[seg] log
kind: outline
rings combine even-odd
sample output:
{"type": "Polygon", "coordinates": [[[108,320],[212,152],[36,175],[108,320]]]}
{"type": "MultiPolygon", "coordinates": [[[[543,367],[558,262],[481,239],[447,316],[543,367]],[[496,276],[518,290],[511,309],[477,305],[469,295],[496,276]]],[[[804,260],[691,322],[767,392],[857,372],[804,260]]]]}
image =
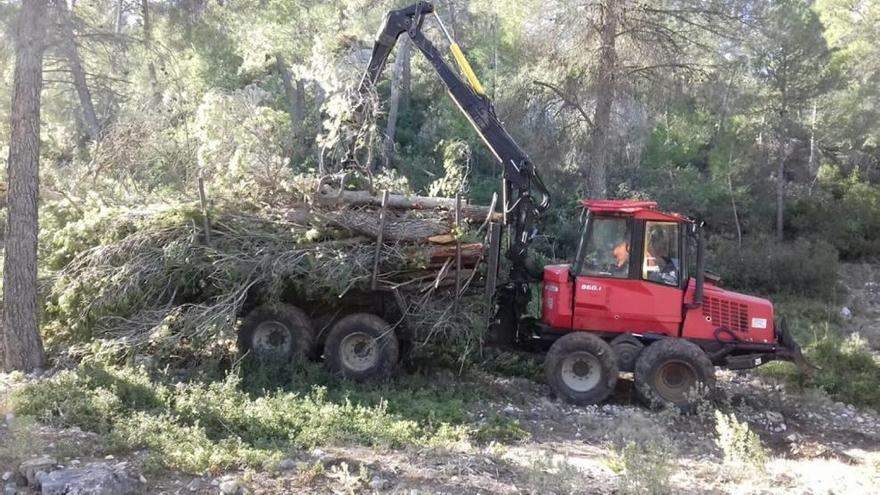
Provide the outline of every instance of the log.
{"type": "Polygon", "coordinates": [[[451,234],[442,234],[429,237],[427,240],[432,243],[439,244],[450,244],[455,242],[455,237],[451,234]]]}
{"type": "MultiPolygon", "coordinates": [[[[448,233],[450,229],[448,225],[443,222],[427,219],[412,218],[405,215],[396,215],[389,211],[386,220],[384,228],[384,240],[389,241],[423,242],[433,237],[448,233]]],[[[326,212],[322,215],[328,222],[373,239],[377,239],[379,232],[379,220],[375,211],[342,210],[326,212]]]]}
{"type": "MultiPolygon", "coordinates": [[[[381,206],[382,197],[371,194],[369,191],[356,191],[336,190],[328,185],[324,185],[316,196],[316,202],[326,205],[338,205],[343,204],[359,206],[381,206]]],[[[414,210],[423,210],[440,209],[448,211],[455,210],[455,199],[451,198],[416,196],[389,194],[388,207],[393,209],[414,210]]],[[[462,218],[475,222],[484,222],[489,215],[490,211],[488,207],[484,206],[466,204],[462,206],[462,218]]],[[[492,212],[492,221],[501,221],[502,217],[501,213],[492,212]]]]}
{"type": "MultiPolygon", "coordinates": [[[[431,267],[438,263],[442,264],[447,260],[456,256],[456,245],[442,245],[431,248],[429,258],[431,267]]],[[[461,244],[461,258],[463,264],[473,266],[482,255],[483,247],[482,243],[461,244]]]]}

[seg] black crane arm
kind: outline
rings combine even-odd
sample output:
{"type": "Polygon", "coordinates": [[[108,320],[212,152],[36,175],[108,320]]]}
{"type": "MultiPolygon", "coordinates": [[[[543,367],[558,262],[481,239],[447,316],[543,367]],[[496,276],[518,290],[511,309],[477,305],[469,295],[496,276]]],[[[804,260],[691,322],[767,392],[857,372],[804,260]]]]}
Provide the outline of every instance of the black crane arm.
{"type": "Polygon", "coordinates": [[[438,22],[449,39],[453,55],[466,80],[462,79],[445,61],[433,43],[424,36],[421,28],[426,15],[434,13],[434,6],[428,2],[419,2],[406,8],[390,11],[386,16],[375,42],[370,61],[359,87],[361,94],[368,94],[377,82],[386,64],[389,55],[401,34],[407,33],[412,41],[434,68],[452,98],[503,167],[502,182],[504,223],[510,226],[508,256],[512,262],[510,281],[521,292],[527,289],[528,276],[525,265],[528,244],[534,232],[537,219],[550,206],[550,196],[533,163],[506,130],[496,114],[494,108],[457,44],[450,38],[438,17],[438,22]],[[533,192],[539,196],[537,201],[533,192]]]}

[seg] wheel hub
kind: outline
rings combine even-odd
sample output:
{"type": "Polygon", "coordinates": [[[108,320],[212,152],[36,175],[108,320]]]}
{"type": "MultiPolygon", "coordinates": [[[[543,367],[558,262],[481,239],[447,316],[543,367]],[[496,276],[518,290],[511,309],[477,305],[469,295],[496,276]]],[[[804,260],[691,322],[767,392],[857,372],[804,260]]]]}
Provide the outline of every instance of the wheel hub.
{"type": "Polygon", "coordinates": [[[354,371],[364,371],[374,366],[377,362],[379,357],[376,340],[371,336],[362,332],[354,332],[344,337],[341,342],[340,347],[341,360],[345,367],[354,371]]]}
{"type": "Polygon", "coordinates": [[[277,321],[266,321],[259,324],[253,333],[252,344],[253,349],[256,354],[266,356],[283,356],[290,352],[292,344],[292,339],[290,331],[285,325],[277,321]]]}
{"type": "Polygon", "coordinates": [[[586,392],[596,387],[599,383],[601,376],[601,365],[597,357],[590,353],[581,351],[573,353],[563,359],[561,365],[561,376],[562,380],[567,387],[578,392],[586,392]]]}
{"type": "Polygon", "coordinates": [[[690,364],[680,361],[670,361],[660,366],[655,377],[655,387],[658,393],[665,399],[674,402],[680,402],[685,401],[690,390],[696,386],[698,380],[696,372],[690,364]]]}

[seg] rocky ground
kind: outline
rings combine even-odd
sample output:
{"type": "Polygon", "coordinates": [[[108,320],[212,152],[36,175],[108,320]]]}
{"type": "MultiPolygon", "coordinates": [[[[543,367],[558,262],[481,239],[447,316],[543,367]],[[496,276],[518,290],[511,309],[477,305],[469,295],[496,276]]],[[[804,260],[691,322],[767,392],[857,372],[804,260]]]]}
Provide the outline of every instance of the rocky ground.
{"type": "MultiPolygon", "coordinates": [[[[42,481],[42,493],[99,493],[94,491],[76,491],[75,487],[111,487],[103,493],[123,493],[129,490],[150,493],[373,493],[636,493],[652,487],[656,492],[697,493],[880,493],[880,415],[832,401],[818,394],[810,396],[788,394],[783,387],[755,374],[720,372],[718,399],[692,416],[649,411],[632,401],[631,381],[621,380],[614,398],[601,406],[573,407],[549,398],[547,387],[526,379],[481,375],[468,378],[494,390],[492,396],[505,400],[489,402],[472,420],[477,424],[496,414],[514,418],[528,435],[525,439],[502,444],[448,446],[442,449],[408,449],[398,450],[343,446],[291,453],[289,458],[259,471],[252,470],[199,477],[159,470],[143,463],[141,453],[132,454],[123,459],[100,455],[102,439],[96,434],[73,429],[59,430],[33,423],[23,424],[9,412],[0,428],[0,443],[6,451],[17,449],[26,462],[1,465],[5,494],[31,493],[36,480],[42,481]],[[732,412],[758,434],[769,456],[765,464],[726,464],[716,439],[714,412],[715,407],[732,412]],[[621,453],[629,442],[650,448],[631,458],[621,453]]],[[[439,376],[438,383],[455,383],[439,376]]]]}

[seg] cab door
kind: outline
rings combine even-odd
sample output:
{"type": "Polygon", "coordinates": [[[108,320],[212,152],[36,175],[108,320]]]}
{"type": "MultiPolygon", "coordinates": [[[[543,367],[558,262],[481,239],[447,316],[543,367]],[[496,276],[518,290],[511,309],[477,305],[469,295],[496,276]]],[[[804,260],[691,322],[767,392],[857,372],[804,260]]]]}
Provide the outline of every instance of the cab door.
{"type": "Polygon", "coordinates": [[[683,291],[681,287],[681,253],[679,223],[643,221],[625,217],[596,217],[589,220],[594,223],[585,242],[585,257],[575,277],[573,319],[573,328],[578,329],[609,332],[654,333],[678,335],[682,320],[683,291]],[[626,251],[621,253],[621,243],[625,245],[626,251]]]}

